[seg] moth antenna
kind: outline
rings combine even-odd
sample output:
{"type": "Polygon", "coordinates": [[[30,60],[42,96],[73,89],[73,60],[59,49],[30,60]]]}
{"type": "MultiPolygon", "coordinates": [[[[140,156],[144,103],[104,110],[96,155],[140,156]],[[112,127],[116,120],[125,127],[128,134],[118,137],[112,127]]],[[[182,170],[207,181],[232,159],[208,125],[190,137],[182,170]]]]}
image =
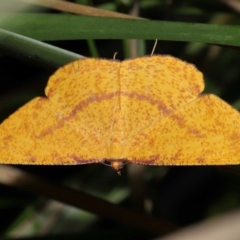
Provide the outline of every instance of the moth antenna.
{"type": "Polygon", "coordinates": [[[117,59],[116,58],[116,56],[118,52],[115,52],[113,56],[113,60],[117,59]]]}
{"type": "Polygon", "coordinates": [[[152,56],[153,55],[156,48],[156,47],[158,40],[156,39],[151,53],[150,56],[152,56]]]}

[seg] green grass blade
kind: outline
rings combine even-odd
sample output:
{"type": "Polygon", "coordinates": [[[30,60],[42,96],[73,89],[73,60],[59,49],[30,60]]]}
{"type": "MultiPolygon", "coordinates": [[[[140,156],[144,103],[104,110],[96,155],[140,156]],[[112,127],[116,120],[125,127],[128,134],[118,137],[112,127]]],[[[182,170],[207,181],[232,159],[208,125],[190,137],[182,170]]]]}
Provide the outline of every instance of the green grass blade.
{"type": "Polygon", "coordinates": [[[63,40],[86,39],[154,39],[176,41],[180,41],[199,42],[213,44],[218,44],[236,46],[240,46],[240,30],[239,26],[223,25],[205,24],[161,21],[139,20],[92,17],[86,17],[74,15],[60,14],[28,14],[21,13],[17,14],[0,14],[0,28],[15,32],[29,37],[44,41],[49,40],[63,40]]]}
{"type": "Polygon", "coordinates": [[[25,60],[29,59],[29,61],[33,61],[36,64],[40,64],[56,68],[74,60],[84,57],[82,56],[62,49],[30,38],[17,34],[1,29],[0,30],[0,50],[16,57],[21,57],[25,60]]]}

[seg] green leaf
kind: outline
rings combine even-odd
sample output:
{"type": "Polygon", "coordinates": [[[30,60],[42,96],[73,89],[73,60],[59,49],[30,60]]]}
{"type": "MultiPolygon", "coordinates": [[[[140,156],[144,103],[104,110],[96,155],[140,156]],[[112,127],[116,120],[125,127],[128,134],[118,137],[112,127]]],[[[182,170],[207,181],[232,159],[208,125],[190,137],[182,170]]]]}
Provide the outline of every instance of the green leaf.
{"type": "Polygon", "coordinates": [[[29,14],[20,13],[16,14],[0,14],[0,27],[29,37],[44,41],[49,40],[63,40],[86,39],[154,39],[176,41],[180,41],[199,42],[213,44],[220,44],[225,45],[240,46],[240,30],[239,26],[190,23],[143,20],[122,19],[95,17],[86,17],[74,15],[60,14],[29,14]]]}
{"type": "Polygon", "coordinates": [[[1,51],[6,53],[15,57],[20,57],[26,60],[32,61],[36,64],[39,63],[43,65],[50,66],[56,68],[74,60],[84,57],[74,53],[39,41],[17,34],[4,30],[0,29],[0,47],[1,51]]]}

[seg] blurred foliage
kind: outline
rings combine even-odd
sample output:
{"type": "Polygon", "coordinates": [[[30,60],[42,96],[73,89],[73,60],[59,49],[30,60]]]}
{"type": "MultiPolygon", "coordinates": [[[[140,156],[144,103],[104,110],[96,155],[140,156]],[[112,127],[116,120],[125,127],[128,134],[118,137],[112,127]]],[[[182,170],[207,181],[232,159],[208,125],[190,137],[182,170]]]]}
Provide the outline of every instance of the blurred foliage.
{"type": "MultiPolygon", "coordinates": [[[[44,95],[44,88],[50,75],[61,65],[81,56],[107,58],[112,59],[115,51],[119,60],[132,57],[135,47],[139,55],[150,55],[155,39],[159,39],[155,54],[169,54],[195,64],[204,74],[206,83],[205,91],[216,94],[232,105],[240,109],[240,64],[239,43],[240,31],[238,30],[240,21],[239,12],[219,1],[202,1],[132,0],[117,0],[113,1],[103,0],[77,0],[72,2],[89,5],[93,7],[129,14],[136,8],[135,14],[140,17],[157,21],[117,19],[103,19],[96,17],[82,17],[43,6],[27,5],[24,1],[0,0],[0,27],[11,32],[0,32],[0,122],[22,105],[34,97],[44,95]],[[143,40],[130,42],[129,37],[143,40]]],[[[142,188],[144,192],[144,212],[180,226],[185,226],[238,207],[240,206],[239,176],[225,169],[213,167],[153,167],[147,166],[144,170],[142,188]]],[[[101,238],[108,239],[130,239],[134,238],[149,239],[158,235],[145,232],[93,214],[31,193],[1,185],[0,210],[1,236],[5,238],[22,238],[26,237],[46,239],[74,239],[78,238],[91,239],[101,238]]],[[[136,185],[132,184],[132,177],[126,165],[120,178],[113,170],[101,164],[79,166],[22,166],[21,169],[56,183],[80,190],[99,197],[123,207],[136,210],[136,200],[131,199],[136,185]]],[[[232,166],[233,171],[240,171],[239,166],[232,166]]]]}

